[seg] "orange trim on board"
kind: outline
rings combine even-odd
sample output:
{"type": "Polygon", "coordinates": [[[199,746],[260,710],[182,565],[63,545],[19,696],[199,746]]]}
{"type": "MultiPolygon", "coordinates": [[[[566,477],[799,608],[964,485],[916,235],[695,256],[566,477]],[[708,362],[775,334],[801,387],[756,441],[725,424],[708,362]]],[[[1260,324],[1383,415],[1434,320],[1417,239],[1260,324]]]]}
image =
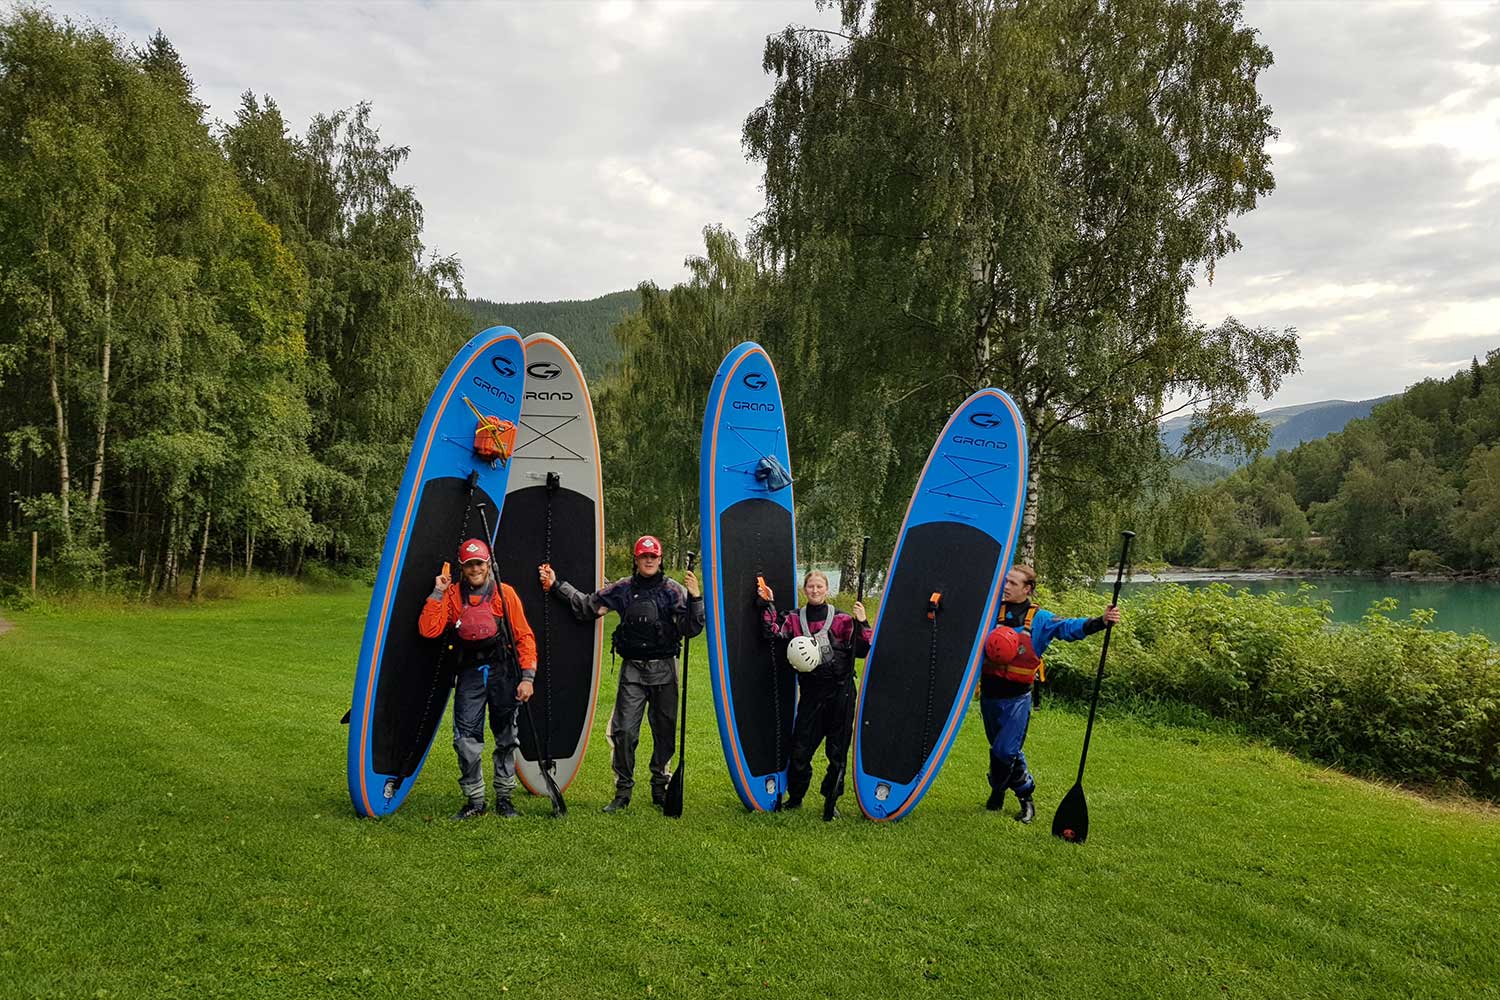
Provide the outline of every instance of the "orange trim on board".
{"type": "MultiPolygon", "coordinates": [[[[936,768],[925,768],[926,772],[910,792],[902,806],[891,814],[881,817],[873,816],[865,808],[856,788],[856,800],[865,816],[876,822],[892,821],[901,818],[914,806],[936,774],[936,768]]],[[[918,478],[918,488],[914,490],[902,523],[902,530],[888,566],[893,566],[905,533],[911,510],[931,462],[958,415],[967,406],[961,406],[945,424],[918,478]]],[[[952,707],[939,742],[926,760],[932,760],[946,753],[962,722],[964,711],[955,712],[952,707]]],[[[1014,538],[1025,489],[1025,476],[1018,478],[1009,537],[1014,538]]],[[[997,390],[990,388],[975,394],[999,399],[1010,410],[1018,427],[1024,427],[1022,416],[1012,401],[997,390]]],[[[859,761],[859,746],[862,727],[858,722],[862,715],[867,683],[861,683],[857,705],[855,733],[855,761],[859,761]]],[[[965,673],[975,674],[965,686],[963,696],[954,703],[966,708],[978,678],[971,662],[965,673]]],[[[995,604],[1001,592],[995,591],[991,595],[985,609],[983,621],[988,622],[993,618],[995,604]]],[[[895,574],[888,572],[881,600],[882,619],[886,605],[885,596],[895,574]]],[[[1009,552],[1003,547],[1001,562],[1003,566],[1009,552]]],[[[870,663],[867,657],[864,678],[868,677],[870,663]]],[[[871,646],[873,652],[876,637],[872,635],[871,646]]],[[[1007,548],[1013,552],[1013,542],[1007,548]]]]}
{"type": "MultiPolygon", "coordinates": [[[[972,676],[964,688],[963,697],[955,702],[955,706],[964,706],[957,711],[952,710],[938,746],[929,757],[930,761],[946,754],[960,727],[977,678],[973,660],[965,671],[972,676]]],[[[894,820],[903,817],[924,794],[926,788],[935,778],[937,771],[936,767],[928,769],[926,774],[913,789],[903,806],[887,818],[894,820]]],[[[1009,537],[1013,539],[1017,525],[1017,519],[1021,516],[1025,485],[1023,477],[1017,480],[1017,502],[1013,504],[1013,511],[1009,537]]],[[[987,623],[993,620],[996,603],[1003,591],[992,590],[990,598],[986,605],[983,622],[987,623]]],[[[1023,427],[1021,415],[1012,402],[1002,395],[994,393],[996,397],[1010,409],[1018,427],[1023,427]]],[[[1002,549],[1001,567],[1004,563],[1006,552],[1002,549]]]]}
{"type": "MultiPolygon", "coordinates": [[[[719,532],[717,502],[717,448],[722,410],[733,374],[746,359],[758,354],[764,357],[774,372],[774,367],[765,351],[757,345],[739,358],[724,376],[723,386],[715,413],[710,451],[709,499],[713,513],[709,530],[714,570],[712,581],[719,597],[714,603],[716,610],[716,620],[722,617],[723,608],[719,553],[719,532]]],[[[720,679],[720,706],[726,718],[730,718],[729,709],[730,683],[726,673],[727,661],[724,649],[722,622],[717,622],[720,641],[716,656],[716,670],[720,679]]],[[[735,723],[727,727],[734,752],[732,758],[742,786],[748,791],[751,783],[745,773],[747,766],[735,723]]],[[[764,811],[754,795],[749,795],[751,807],[756,811],[764,811]]]]}
{"type": "Polygon", "coordinates": [[[408,527],[419,496],[426,462],[446,408],[462,376],[479,356],[499,342],[514,339],[524,349],[524,343],[518,334],[510,333],[499,336],[479,346],[455,374],[434,416],[427,439],[424,443],[408,506],[403,516],[400,540],[393,556],[392,571],[381,606],[381,619],[376,631],[374,647],[368,667],[367,693],[361,721],[359,784],[361,799],[366,816],[375,815],[369,800],[366,779],[370,716],[378,671],[393,590],[397,582],[406,545],[409,540],[408,527]]]}

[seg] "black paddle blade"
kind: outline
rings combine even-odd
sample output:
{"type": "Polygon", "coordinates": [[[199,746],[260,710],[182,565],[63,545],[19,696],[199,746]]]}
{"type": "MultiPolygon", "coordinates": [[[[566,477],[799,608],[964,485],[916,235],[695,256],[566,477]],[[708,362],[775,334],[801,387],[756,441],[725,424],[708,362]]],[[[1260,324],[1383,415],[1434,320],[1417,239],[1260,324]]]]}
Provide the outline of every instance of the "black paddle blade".
{"type": "Polygon", "coordinates": [[[567,816],[567,807],[560,788],[556,783],[549,768],[544,764],[541,769],[543,779],[547,789],[547,793],[553,805],[553,815],[558,818],[567,816]]]}
{"type": "Polygon", "coordinates": [[[683,794],[682,767],[680,763],[677,770],[673,772],[666,790],[663,808],[663,814],[668,817],[679,818],[683,815],[683,794]]]}
{"type": "MultiPolygon", "coordinates": [[[[823,816],[823,821],[828,822],[832,821],[836,815],[837,794],[825,797],[823,816]]],[[[843,785],[845,767],[841,765],[838,769],[838,774],[836,779],[830,782],[831,787],[837,790],[842,789],[843,785]]]]}
{"type": "Polygon", "coordinates": [[[1083,788],[1080,781],[1072,787],[1062,801],[1055,814],[1052,826],[1052,835],[1073,843],[1082,843],[1087,840],[1089,824],[1088,810],[1083,788]]]}

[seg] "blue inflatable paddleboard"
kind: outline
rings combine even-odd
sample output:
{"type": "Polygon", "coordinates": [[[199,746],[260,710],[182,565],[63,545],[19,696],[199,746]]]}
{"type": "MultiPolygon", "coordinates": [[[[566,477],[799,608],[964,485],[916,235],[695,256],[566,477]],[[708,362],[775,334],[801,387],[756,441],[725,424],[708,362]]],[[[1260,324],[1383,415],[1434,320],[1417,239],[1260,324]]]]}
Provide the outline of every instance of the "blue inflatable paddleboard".
{"type": "Polygon", "coordinates": [[[795,599],[795,535],[789,453],[784,410],[773,365],[763,348],[747,341],[732,350],[718,368],[706,406],[700,450],[700,526],[709,667],[722,747],[735,789],[747,809],[775,811],[785,792],[796,698],[796,676],[785,658],[785,645],[764,640],[756,590],[759,577],[785,600],[795,599]]]}
{"type": "Polygon", "coordinates": [[[444,371],[421,418],[393,510],[372,594],[355,678],[348,745],[348,788],[356,812],[363,817],[394,813],[406,797],[422,767],[453,687],[443,639],[422,639],[416,623],[444,563],[455,563],[461,540],[485,535],[478,507],[482,503],[492,533],[498,528],[510,471],[504,462],[484,460],[474,449],[479,422],[470,404],[486,417],[517,423],[525,378],[522,338],[509,327],[493,327],[470,339],[444,371]]]}
{"type": "Polygon", "coordinates": [[[861,810],[873,820],[897,820],[914,808],[931,785],[955,738],[977,682],[985,632],[994,622],[1019,532],[1027,478],[1027,447],[1024,422],[1013,400],[1001,390],[986,388],[970,396],[950,417],[923,468],[897,540],[860,689],[854,753],[855,790],[861,810]]]}

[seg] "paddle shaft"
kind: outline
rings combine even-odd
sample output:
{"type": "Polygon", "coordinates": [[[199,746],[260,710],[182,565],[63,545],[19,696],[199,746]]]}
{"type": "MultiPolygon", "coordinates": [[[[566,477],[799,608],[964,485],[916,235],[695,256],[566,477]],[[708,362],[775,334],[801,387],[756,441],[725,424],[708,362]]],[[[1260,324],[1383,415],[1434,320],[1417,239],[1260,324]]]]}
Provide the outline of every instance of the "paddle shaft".
{"type": "MultiPolygon", "coordinates": [[[[857,630],[863,626],[856,620],[854,626],[855,632],[851,633],[851,673],[840,694],[838,724],[842,725],[844,719],[850,710],[849,701],[851,690],[854,684],[853,671],[853,647],[857,640],[857,630]]],[[[856,603],[862,603],[865,575],[866,558],[869,536],[867,535],[862,538],[858,565],[856,603]]],[[[847,747],[844,760],[836,765],[836,778],[831,784],[835,791],[842,785],[847,769],[847,747]]],[[[828,821],[833,818],[835,807],[835,799],[831,796],[825,801],[824,820],[828,821]]]]}
{"type": "Polygon", "coordinates": [[[865,580],[866,557],[868,544],[870,537],[866,535],[862,537],[857,578],[857,595],[856,599],[857,603],[862,603],[865,580]]]}
{"type": "MultiPolygon", "coordinates": [[[[542,596],[543,625],[541,647],[541,661],[546,670],[541,674],[544,711],[544,728],[540,737],[541,762],[544,769],[554,769],[555,765],[550,754],[551,705],[550,688],[550,677],[552,665],[550,658],[551,635],[550,624],[550,595],[544,592],[542,596]]],[[[548,471],[546,475],[545,486],[546,505],[543,562],[550,566],[552,555],[551,545],[552,539],[553,499],[560,486],[560,474],[548,471]]],[[[538,733],[533,723],[532,728],[534,739],[538,733]]],[[[530,711],[528,706],[528,720],[530,723],[530,711]]]]}
{"type": "MultiPolygon", "coordinates": [[[[690,644],[690,637],[684,635],[682,651],[682,687],[679,712],[680,717],[679,721],[680,725],[678,766],[680,773],[685,758],[687,689],[688,655],[690,644]]],[[[694,564],[696,553],[690,551],[686,555],[686,570],[691,572],[694,564]]]]}
{"type": "MultiPolygon", "coordinates": [[[[679,707],[679,720],[678,761],[667,786],[663,806],[663,815],[672,818],[682,817],[685,749],[686,743],[686,722],[688,655],[690,640],[689,636],[684,636],[682,644],[682,671],[679,707]]],[[[691,572],[696,554],[689,551],[686,555],[686,569],[691,572]]]]}
{"type": "MultiPolygon", "coordinates": [[[[1077,783],[1081,785],[1104,672],[1112,629],[1112,624],[1107,622],[1091,700],[1089,716],[1078,770],[1077,783]]],[[[1111,602],[1111,606],[1117,606],[1129,555],[1130,546],[1134,536],[1133,531],[1122,531],[1123,545],[1111,602]]]]}

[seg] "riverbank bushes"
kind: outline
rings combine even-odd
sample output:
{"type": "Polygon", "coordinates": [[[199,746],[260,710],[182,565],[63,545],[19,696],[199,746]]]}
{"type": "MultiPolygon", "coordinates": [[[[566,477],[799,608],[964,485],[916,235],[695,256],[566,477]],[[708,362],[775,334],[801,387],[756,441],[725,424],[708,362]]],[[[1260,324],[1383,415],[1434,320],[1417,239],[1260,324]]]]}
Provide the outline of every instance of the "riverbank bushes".
{"type": "MultiPolygon", "coordinates": [[[[1405,621],[1391,617],[1396,600],[1377,601],[1359,624],[1335,625],[1327,602],[1314,601],[1305,593],[1256,595],[1217,584],[1199,589],[1165,585],[1127,605],[1126,620],[1112,638],[1102,701],[1121,703],[1136,700],[1185,703],[1243,727],[1246,731],[1300,755],[1356,773],[1430,785],[1458,786],[1489,799],[1500,799],[1500,651],[1483,636],[1432,630],[1430,611],[1415,611],[1405,621]]],[[[1097,666],[1098,644],[1055,644],[1048,650],[1049,686],[1062,697],[1087,699],[1097,666]]],[[[1049,606],[1062,613],[1097,614],[1098,597],[1081,592],[1050,600],[1049,606]]]]}

